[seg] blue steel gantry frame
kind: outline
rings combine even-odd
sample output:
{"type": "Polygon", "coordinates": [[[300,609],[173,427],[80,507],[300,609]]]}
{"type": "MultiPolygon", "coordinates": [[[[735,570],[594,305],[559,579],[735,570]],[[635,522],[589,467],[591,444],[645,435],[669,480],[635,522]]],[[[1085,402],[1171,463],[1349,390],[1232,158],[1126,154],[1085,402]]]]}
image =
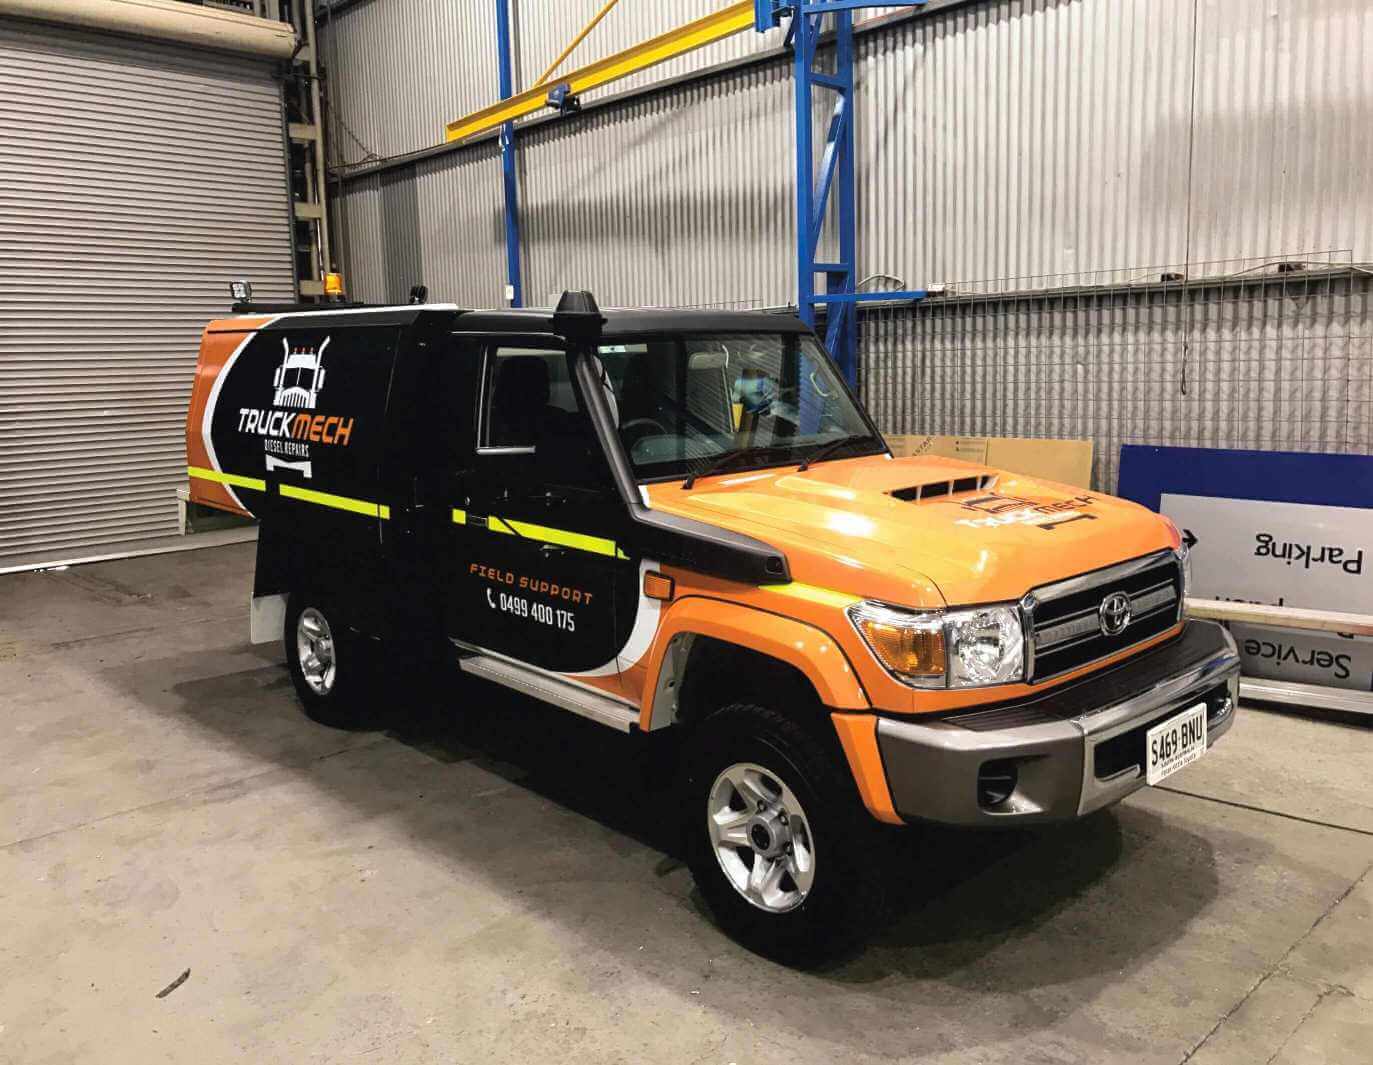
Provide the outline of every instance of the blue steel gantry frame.
{"type": "MultiPolygon", "coordinates": [[[[925,290],[859,292],[856,264],[857,198],[855,168],[854,34],[853,11],[869,7],[923,7],[924,0],[752,0],[754,29],[764,33],[791,19],[787,39],[794,51],[796,154],[797,309],[803,320],[814,326],[821,306],[826,309],[826,345],[851,384],[857,381],[857,304],[864,302],[898,302],[924,299],[925,290]],[[832,92],[835,100],[817,172],[813,120],[816,88],[832,92]],[[826,16],[832,18],[833,70],[816,69],[826,16]],[[835,258],[823,261],[817,258],[824,235],[833,221],[835,258]],[[816,279],[823,274],[823,290],[817,291],[816,279]]],[[[499,122],[504,191],[508,303],[523,306],[514,119],[538,109],[543,83],[516,94],[513,87],[509,0],[495,0],[500,103],[448,125],[446,139],[459,141],[499,122]]],[[[743,29],[748,21],[749,0],[744,1],[566,76],[568,91],[602,84],[743,29]]],[[[576,40],[580,41],[605,12],[605,8],[576,40]]]]}
{"type": "Polygon", "coordinates": [[[878,6],[922,7],[926,0],[879,4],[868,0],[755,0],[757,31],[766,32],[790,17],[788,37],[794,52],[796,147],[796,198],[798,313],[807,324],[815,325],[818,307],[826,307],[826,346],[851,384],[856,383],[858,350],[857,303],[920,300],[926,296],[925,290],[859,292],[856,264],[857,195],[855,169],[855,127],[853,10],[878,6]],[[835,100],[817,172],[813,127],[814,101],[817,88],[834,93],[835,100]],[[816,61],[826,15],[832,16],[834,61],[832,70],[817,70],[816,61]],[[817,258],[829,221],[834,222],[834,259],[823,261],[817,258]],[[816,278],[823,274],[823,291],[817,291],[816,278]]]}

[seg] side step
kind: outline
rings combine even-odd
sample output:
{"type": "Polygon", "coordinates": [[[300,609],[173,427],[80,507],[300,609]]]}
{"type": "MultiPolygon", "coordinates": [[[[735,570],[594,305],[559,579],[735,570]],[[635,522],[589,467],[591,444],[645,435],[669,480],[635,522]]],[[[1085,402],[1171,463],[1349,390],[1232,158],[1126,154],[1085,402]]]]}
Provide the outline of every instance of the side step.
{"type": "Polygon", "coordinates": [[[638,727],[639,711],[625,703],[539,670],[487,654],[478,653],[460,658],[459,665],[462,671],[511,689],[626,733],[638,727]]]}

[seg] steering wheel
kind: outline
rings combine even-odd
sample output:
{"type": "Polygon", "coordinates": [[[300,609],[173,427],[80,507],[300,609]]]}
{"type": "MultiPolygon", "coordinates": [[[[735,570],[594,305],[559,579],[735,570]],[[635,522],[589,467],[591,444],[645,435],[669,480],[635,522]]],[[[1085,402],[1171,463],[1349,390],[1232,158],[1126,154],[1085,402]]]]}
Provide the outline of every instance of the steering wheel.
{"type": "Polygon", "coordinates": [[[667,429],[655,419],[648,417],[640,417],[632,419],[621,426],[619,430],[625,449],[629,450],[641,439],[649,435],[670,435],[667,429]]]}

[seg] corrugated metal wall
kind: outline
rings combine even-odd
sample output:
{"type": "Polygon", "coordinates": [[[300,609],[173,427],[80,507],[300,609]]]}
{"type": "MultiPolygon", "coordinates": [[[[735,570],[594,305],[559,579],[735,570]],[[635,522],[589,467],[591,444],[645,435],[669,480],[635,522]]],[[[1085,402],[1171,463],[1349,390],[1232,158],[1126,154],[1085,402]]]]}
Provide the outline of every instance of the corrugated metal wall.
{"type": "Polygon", "coordinates": [[[496,145],[488,143],[475,151],[416,163],[350,181],[333,205],[342,226],[344,260],[352,265],[346,273],[350,294],[375,302],[404,302],[413,284],[428,284],[432,299],[444,298],[467,306],[499,306],[504,296],[504,232],[500,160],[496,145]]]}
{"type": "Polygon", "coordinates": [[[1186,260],[1187,147],[1194,0],[1004,0],[967,6],[867,38],[860,49],[859,125],[863,268],[895,272],[914,284],[1016,278],[1008,287],[1037,287],[1046,275],[1186,260]]]}
{"type": "Polygon", "coordinates": [[[863,396],[879,423],[893,433],[1092,439],[1095,443],[1094,482],[1106,491],[1115,488],[1120,444],[1144,444],[1369,454],[1373,450],[1373,321],[1369,316],[1373,280],[1367,272],[1332,263],[1282,276],[1240,270],[1223,282],[1087,286],[997,297],[963,296],[927,301],[914,308],[875,309],[862,318],[863,396]]]}
{"type": "MultiPolygon", "coordinates": [[[[948,282],[959,293],[993,294],[1124,284],[1180,267],[1195,275],[1225,275],[1281,259],[1373,261],[1373,62],[1373,5],[1359,0],[991,0],[941,7],[859,37],[859,272],[893,274],[911,287],[948,282]]],[[[792,93],[789,61],[778,58],[529,130],[521,139],[521,200],[527,297],[532,303],[566,287],[588,287],[619,304],[782,303],[794,297],[792,93]]],[[[422,269],[435,295],[482,304],[496,303],[504,270],[497,160],[490,144],[433,157],[418,165],[418,219],[400,218],[398,232],[417,225],[422,269]]],[[[379,132],[411,119],[388,102],[427,81],[449,59],[432,45],[380,57],[351,90],[351,122],[379,132]]],[[[362,210],[348,220],[352,290],[366,299],[394,296],[402,286],[375,280],[393,221],[362,210]]],[[[559,27],[564,5],[518,0],[524,74],[573,29],[559,27]]],[[[428,141],[437,140],[443,122],[492,99],[494,67],[432,119],[428,141]]],[[[990,413],[991,378],[974,374],[950,399],[990,413]]],[[[873,401],[903,402],[901,378],[868,374],[873,401]]],[[[472,70],[494,53],[490,25],[464,42],[472,70]]],[[[641,38],[670,5],[625,5],[641,38]]],[[[329,31],[365,50],[365,34],[350,10],[329,31]]],[[[366,18],[398,17],[409,0],[371,0],[366,18]]],[[[1236,410],[1219,397],[1200,415],[1230,425],[1236,410]]],[[[364,68],[341,62],[332,77],[345,88],[364,68]]],[[[348,202],[367,199],[374,176],[351,182],[348,202]]],[[[378,150],[417,147],[418,132],[378,150]]],[[[989,422],[959,423],[962,432],[991,432],[989,422]]],[[[911,332],[911,358],[928,341],[911,332]]],[[[773,43],[753,35],[743,49],[773,43]]],[[[1113,464],[1097,472],[1113,484],[1113,464]]],[[[1103,389],[1120,383],[1098,374],[1103,389]]]]}
{"type": "Polygon", "coordinates": [[[415,166],[418,201],[417,225],[420,229],[420,275],[433,291],[469,307],[500,306],[503,299],[505,246],[501,167],[498,146],[489,142],[469,152],[419,163],[415,166]]]}
{"type": "Polygon", "coordinates": [[[174,533],[179,529],[176,489],[186,481],[184,425],[201,332],[207,320],[226,313],[231,279],[252,278],[256,296],[269,301],[294,298],[280,90],[266,64],[4,20],[0,32],[0,327],[0,559],[174,533]]]}
{"type": "Polygon", "coordinates": [[[1191,215],[1191,258],[1208,260],[1244,257],[1276,251],[1352,250],[1356,261],[1373,260],[1373,198],[1367,176],[1373,168],[1373,4],[1350,0],[1208,0],[1198,8],[1198,72],[1191,215]]]}
{"type": "Polygon", "coordinates": [[[526,138],[522,150],[521,216],[526,248],[526,292],[531,303],[568,288],[593,288],[605,302],[621,305],[702,304],[757,297],[785,304],[795,289],[792,164],[791,83],[788,68],[776,64],[734,72],[727,79],[694,84],[669,94],[653,95],[590,114],[578,129],[561,123],[544,126],[526,138]]]}
{"type": "MultiPolygon", "coordinates": [[[[1363,179],[1373,159],[1373,5],[1347,0],[988,0],[932,13],[859,38],[860,270],[896,274],[910,283],[1000,281],[1011,291],[1093,271],[1115,281],[1149,266],[1344,249],[1358,260],[1373,259],[1373,197],[1363,179]]],[[[597,268],[582,284],[632,277],[623,299],[657,303],[786,296],[791,292],[791,88],[788,62],[780,60],[537,129],[521,142],[529,292],[538,293],[565,272],[556,256],[582,256],[597,268]],[[652,217],[620,222],[624,243],[604,224],[630,204],[652,217]],[[655,260],[672,263],[671,277],[655,268],[655,260]],[[539,245],[541,232],[556,238],[552,249],[539,245]]],[[[492,45],[485,4],[443,5],[468,19],[457,52],[428,23],[406,17],[418,0],[374,0],[341,13],[325,36],[340,43],[333,77],[348,126],[365,129],[382,155],[438,141],[443,122],[493,99],[492,45]],[[425,93],[448,78],[457,86],[429,111],[425,93]]],[[[546,27],[521,45],[539,58],[589,6],[526,0],[516,5],[522,24],[546,14],[546,27]]],[[[486,228],[487,191],[474,204],[420,219],[422,233],[466,221],[486,228]]],[[[656,30],[667,6],[624,4],[583,46],[633,16],[647,33],[656,30]]],[[[480,146],[426,163],[428,174],[470,165],[480,146]]],[[[499,241],[492,243],[491,269],[501,272],[499,241]]],[[[625,43],[612,35],[599,48],[625,43]]]]}

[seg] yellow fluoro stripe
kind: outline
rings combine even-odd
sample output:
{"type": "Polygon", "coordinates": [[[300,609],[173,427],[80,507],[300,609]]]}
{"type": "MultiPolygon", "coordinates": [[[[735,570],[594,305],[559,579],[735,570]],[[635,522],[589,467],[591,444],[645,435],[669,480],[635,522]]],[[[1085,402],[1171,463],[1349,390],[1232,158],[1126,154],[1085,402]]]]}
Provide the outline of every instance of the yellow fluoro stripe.
{"type": "Polygon", "coordinates": [[[189,466],[188,471],[189,477],[236,487],[248,488],[262,491],[266,491],[266,484],[264,480],[233,474],[221,472],[205,468],[189,466]]]}
{"type": "Polygon", "coordinates": [[[791,582],[786,584],[763,585],[764,590],[840,609],[844,609],[860,601],[860,597],[798,582],[791,582]]]}
{"type": "Polygon", "coordinates": [[[371,517],[379,517],[384,520],[390,520],[390,506],[355,498],[331,494],[288,484],[281,484],[278,486],[281,496],[300,500],[371,517]]]}
{"type": "Polygon", "coordinates": [[[457,508],[452,508],[452,521],[456,524],[465,525],[467,518],[465,511],[457,508]]]}
{"type": "Polygon", "coordinates": [[[628,557],[616,547],[614,540],[529,523],[490,516],[488,520],[488,527],[490,531],[508,535],[517,534],[524,537],[601,555],[623,559],[628,557]]]}

